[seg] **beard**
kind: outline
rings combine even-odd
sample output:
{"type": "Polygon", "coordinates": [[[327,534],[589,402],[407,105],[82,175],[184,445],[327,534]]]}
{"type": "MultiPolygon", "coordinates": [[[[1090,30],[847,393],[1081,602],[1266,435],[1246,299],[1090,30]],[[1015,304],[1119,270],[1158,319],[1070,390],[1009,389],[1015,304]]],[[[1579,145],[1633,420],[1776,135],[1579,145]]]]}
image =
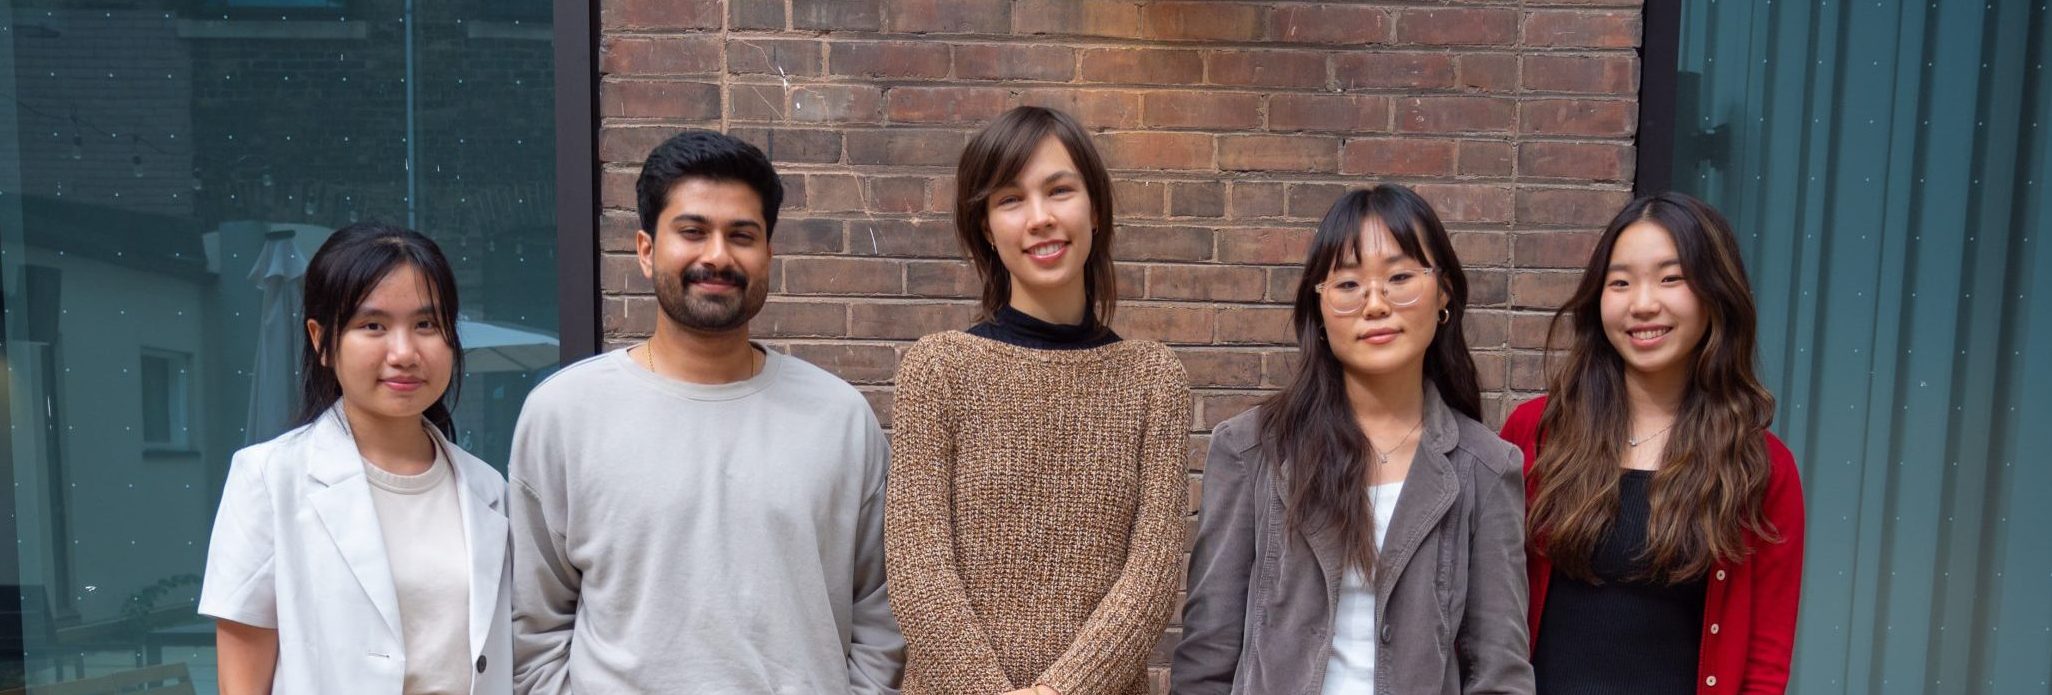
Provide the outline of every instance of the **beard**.
{"type": "Polygon", "coordinates": [[[659,306],[668,317],[685,328],[696,332],[717,333],[730,331],[745,326],[761,309],[766,302],[767,286],[752,281],[747,275],[735,268],[715,269],[694,265],[679,273],[657,273],[656,296],[659,306]],[[692,293],[691,285],[713,280],[734,286],[738,291],[726,293],[692,293]]]}

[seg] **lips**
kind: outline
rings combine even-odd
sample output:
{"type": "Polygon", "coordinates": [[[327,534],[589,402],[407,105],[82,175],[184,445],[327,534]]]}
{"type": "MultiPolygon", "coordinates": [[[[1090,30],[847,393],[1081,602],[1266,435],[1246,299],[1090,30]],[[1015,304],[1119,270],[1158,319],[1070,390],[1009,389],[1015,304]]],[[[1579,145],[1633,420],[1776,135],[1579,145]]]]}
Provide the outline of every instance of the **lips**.
{"type": "Polygon", "coordinates": [[[404,393],[409,393],[419,389],[427,383],[423,380],[407,377],[381,379],[380,383],[393,390],[404,393]]]}
{"type": "Polygon", "coordinates": [[[1070,245],[1069,242],[1056,240],[1039,243],[1027,248],[1025,252],[1028,259],[1038,264],[1051,266],[1064,257],[1070,245]]]}
{"type": "Polygon", "coordinates": [[[1357,340],[1373,345],[1383,345],[1394,341],[1401,331],[1395,328],[1375,328],[1358,335],[1357,340]]]}
{"type": "Polygon", "coordinates": [[[1674,329],[1670,326],[1644,325],[1630,327],[1626,333],[1634,347],[1643,348],[1650,348],[1659,345],[1674,329]]]}

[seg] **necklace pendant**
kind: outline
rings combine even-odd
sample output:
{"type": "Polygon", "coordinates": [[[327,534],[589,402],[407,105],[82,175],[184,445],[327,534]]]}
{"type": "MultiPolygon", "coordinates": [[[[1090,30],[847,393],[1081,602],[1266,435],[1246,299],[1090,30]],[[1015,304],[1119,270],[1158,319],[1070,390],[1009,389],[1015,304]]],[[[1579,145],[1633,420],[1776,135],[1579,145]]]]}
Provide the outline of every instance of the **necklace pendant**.
{"type": "Polygon", "coordinates": [[[1628,445],[1631,447],[1636,448],[1640,443],[1637,439],[1628,438],[1628,445]]]}

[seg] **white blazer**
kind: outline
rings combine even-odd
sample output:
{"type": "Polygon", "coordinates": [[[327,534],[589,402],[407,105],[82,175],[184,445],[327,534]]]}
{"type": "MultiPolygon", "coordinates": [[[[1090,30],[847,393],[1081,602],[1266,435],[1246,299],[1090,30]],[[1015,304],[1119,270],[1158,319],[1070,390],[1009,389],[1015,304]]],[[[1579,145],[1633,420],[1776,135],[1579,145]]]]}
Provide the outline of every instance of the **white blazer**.
{"type": "MultiPolygon", "coordinates": [[[[276,695],[309,693],[402,694],[405,654],[395,586],[363,462],[338,407],[312,423],[235,453],[212,534],[198,613],[279,631],[279,654],[273,690],[276,695]]],[[[511,694],[510,576],[504,478],[497,471],[443,439],[433,427],[428,427],[451,461],[460,488],[459,503],[470,550],[469,641],[474,668],[472,695],[511,694]]]]}

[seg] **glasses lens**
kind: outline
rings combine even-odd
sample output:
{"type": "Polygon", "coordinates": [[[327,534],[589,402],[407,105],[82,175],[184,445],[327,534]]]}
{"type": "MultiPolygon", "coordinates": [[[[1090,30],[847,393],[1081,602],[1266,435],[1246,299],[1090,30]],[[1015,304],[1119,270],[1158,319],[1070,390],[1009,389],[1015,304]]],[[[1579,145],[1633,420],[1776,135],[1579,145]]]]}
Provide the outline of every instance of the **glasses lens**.
{"type": "Polygon", "coordinates": [[[1393,272],[1384,284],[1388,301],[1392,304],[1400,306],[1407,306],[1416,302],[1421,298],[1424,290],[1428,283],[1423,272],[1411,270],[1393,272]]]}
{"type": "Polygon", "coordinates": [[[1328,308],[1335,314],[1346,314],[1360,310],[1365,303],[1366,284],[1354,279],[1329,280],[1322,284],[1322,292],[1328,308]]]}

